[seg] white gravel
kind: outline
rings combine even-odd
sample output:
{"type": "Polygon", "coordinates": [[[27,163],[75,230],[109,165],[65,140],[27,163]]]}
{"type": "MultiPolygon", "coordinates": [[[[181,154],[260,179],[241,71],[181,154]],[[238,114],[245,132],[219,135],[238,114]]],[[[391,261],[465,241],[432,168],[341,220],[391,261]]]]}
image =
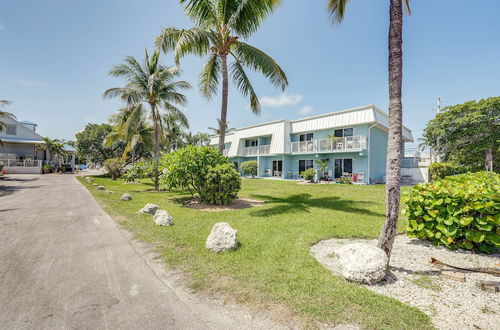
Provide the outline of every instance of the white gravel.
{"type": "MultiPolygon", "coordinates": [[[[482,290],[479,286],[479,280],[494,281],[500,281],[498,276],[481,273],[465,272],[467,282],[463,283],[440,277],[441,268],[430,264],[431,257],[455,266],[471,268],[485,267],[497,268],[500,263],[500,255],[494,255],[474,254],[467,251],[451,251],[443,247],[436,247],[429,243],[414,239],[410,239],[403,235],[397,235],[390,260],[390,271],[381,283],[372,286],[364,285],[367,289],[383,295],[391,297],[418,308],[431,317],[434,325],[440,329],[500,329],[500,293],[489,293],[482,290]]],[[[311,248],[311,254],[324,266],[336,275],[340,274],[334,251],[345,244],[361,242],[376,245],[376,240],[330,239],[319,242],[311,248]]]]}

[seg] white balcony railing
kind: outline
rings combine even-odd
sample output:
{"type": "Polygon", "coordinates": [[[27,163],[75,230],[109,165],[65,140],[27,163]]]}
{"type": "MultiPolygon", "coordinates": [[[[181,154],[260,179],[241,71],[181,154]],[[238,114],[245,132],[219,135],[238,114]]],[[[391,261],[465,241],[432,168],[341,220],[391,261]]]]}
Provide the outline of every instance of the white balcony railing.
{"type": "Polygon", "coordinates": [[[313,153],[320,152],[318,153],[331,152],[361,151],[361,150],[366,149],[366,136],[352,136],[350,137],[340,137],[333,139],[320,139],[307,141],[293,142],[291,144],[291,153],[313,153]]]}
{"type": "Polygon", "coordinates": [[[40,160],[25,160],[5,159],[0,159],[0,162],[3,162],[5,167],[41,167],[42,165],[42,161],[40,160]]]}
{"type": "Polygon", "coordinates": [[[251,156],[266,155],[270,154],[270,145],[263,145],[261,146],[245,147],[243,152],[244,156],[251,156]]]}

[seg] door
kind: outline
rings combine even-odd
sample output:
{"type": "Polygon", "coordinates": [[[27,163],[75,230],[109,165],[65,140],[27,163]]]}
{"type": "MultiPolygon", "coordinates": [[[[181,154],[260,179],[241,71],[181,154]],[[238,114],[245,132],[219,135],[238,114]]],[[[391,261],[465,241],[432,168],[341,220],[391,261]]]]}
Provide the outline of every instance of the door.
{"type": "Polygon", "coordinates": [[[334,177],[337,178],[341,178],[344,173],[348,174],[352,174],[353,170],[353,159],[349,158],[345,159],[335,159],[334,164],[334,177]]]}
{"type": "Polygon", "coordinates": [[[282,169],[283,161],[281,160],[276,160],[272,162],[273,172],[273,176],[277,177],[281,177],[282,175],[282,169]]]}

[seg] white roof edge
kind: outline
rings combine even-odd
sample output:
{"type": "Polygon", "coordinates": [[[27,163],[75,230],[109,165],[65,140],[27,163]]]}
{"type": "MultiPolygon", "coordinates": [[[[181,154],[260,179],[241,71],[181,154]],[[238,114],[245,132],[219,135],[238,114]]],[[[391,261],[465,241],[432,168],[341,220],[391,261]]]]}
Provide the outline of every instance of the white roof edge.
{"type": "MultiPolygon", "coordinates": [[[[389,117],[388,113],[387,113],[376,106],[375,105],[371,105],[375,111],[376,111],[387,117],[389,117]]],[[[412,130],[411,129],[403,125],[403,128],[408,130],[411,134],[412,130]]]]}

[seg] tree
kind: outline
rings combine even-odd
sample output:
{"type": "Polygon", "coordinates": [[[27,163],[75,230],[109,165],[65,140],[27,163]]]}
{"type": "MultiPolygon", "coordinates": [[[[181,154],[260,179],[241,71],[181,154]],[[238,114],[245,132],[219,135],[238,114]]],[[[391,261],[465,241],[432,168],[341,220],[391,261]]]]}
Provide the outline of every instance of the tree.
{"type": "MultiPolygon", "coordinates": [[[[402,100],[401,102],[403,69],[402,53],[403,11],[403,3],[409,14],[409,0],[389,0],[390,8],[389,17],[388,54],[389,112],[389,121],[388,144],[386,178],[386,219],[381,232],[378,243],[378,247],[385,251],[389,259],[395,237],[400,205],[400,175],[401,171],[402,121],[402,100]]],[[[347,4],[350,0],[328,0],[327,5],[327,9],[333,22],[336,23],[341,23],[344,18],[347,4]]]]}
{"type": "Polygon", "coordinates": [[[110,121],[114,123],[113,131],[109,134],[107,136],[103,142],[104,147],[110,147],[115,143],[119,141],[124,141],[126,144],[122,156],[122,161],[126,160],[129,153],[131,154],[131,163],[134,164],[136,157],[136,150],[140,143],[145,146],[148,151],[152,149],[153,130],[151,126],[147,125],[146,120],[145,111],[141,103],[120,109],[119,113],[111,118],[110,121]]]}
{"type": "Polygon", "coordinates": [[[249,97],[251,110],[256,114],[260,114],[260,104],[256,93],[245,70],[249,68],[262,73],[274,85],[283,91],[288,84],[287,77],[275,60],[264,52],[240,40],[240,38],[248,38],[257,30],[264,19],[275,10],[281,1],[277,0],[179,0],[188,16],[193,20],[195,27],[187,30],[181,30],[173,28],[165,28],[155,42],[165,52],[174,51],[174,56],[177,64],[186,54],[193,54],[199,56],[208,56],[208,60],[205,64],[200,74],[200,90],[207,99],[214,97],[218,92],[219,84],[222,78],[222,94],[219,141],[219,153],[223,153],[225,141],[227,115],[229,74],[236,86],[245,97],[249,97]],[[228,55],[234,60],[228,66],[228,55]]]}
{"type": "MultiPolygon", "coordinates": [[[[220,119],[217,119],[218,125],[217,127],[209,127],[207,128],[215,134],[213,135],[217,135],[220,136],[221,131],[220,127],[221,128],[222,123],[220,119]]],[[[234,128],[229,128],[230,124],[230,121],[226,121],[225,126],[224,124],[225,133],[226,133],[234,128]]]]}
{"type": "Polygon", "coordinates": [[[256,160],[252,160],[243,162],[240,164],[240,168],[243,174],[246,175],[251,175],[252,179],[253,178],[258,175],[258,164],[256,160]]]}
{"type": "Polygon", "coordinates": [[[178,81],[175,79],[180,76],[181,72],[179,67],[168,67],[159,63],[159,52],[155,50],[151,58],[146,50],[144,59],[142,65],[132,56],[126,56],[124,60],[125,64],[115,66],[110,72],[111,76],[124,78],[127,82],[124,87],[112,88],[105,91],[104,96],[105,98],[119,97],[130,105],[135,104],[148,104],[150,108],[150,116],[152,120],[154,132],[153,141],[153,150],[155,161],[154,189],[158,192],[159,186],[159,176],[158,167],[160,155],[160,144],[162,137],[161,110],[177,113],[182,112],[176,106],[184,106],[187,102],[186,96],[179,91],[191,88],[191,85],[185,81],[178,81]]]}
{"type": "Polygon", "coordinates": [[[499,162],[494,163],[500,156],[499,144],[500,140],[500,129],[498,119],[500,116],[500,97],[492,97],[475,101],[469,101],[461,104],[445,107],[442,111],[437,114],[435,118],[429,121],[424,131],[424,138],[426,143],[430,146],[442,157],[443,161],[453,163],[464,166],[483,166],[489,169],[493,169],[500,170],[499,162]]]}
{"type": "MultiPolygon", "coordinates": [[[[4,130],[6,126],[6,124],[3,120],[2,122],[1,118],[17,119],[16,118],[12,113],[0,110],[0,127],[0,131],[4,130]]],[[[0,107],[2,107],[11,104],[12,102],[8,100],[0,100],[0,107]]],[[[0,138],[0,146],[4,145],[3,144],[2,140],[0,138]]]]}
{"type": "Polygon", "coordinates": [[[325,174],[324,174],[328,168],[328,159],[320,159],[318,160],[314,160],[319,169],[320,175],[320,180],[322,180],[325,176],[325,174]]]}
{"type": "Polygon", "coordinates": [[[162,115],[162,121],[164,132],[164,147],[167,152],[170,152],[178,149],[182,147],[186,144],[184,140],[188,133],[184,130],[189,128],[188,118],[183,114],[179,113],[170,113],[162,115]]]}
{"type": "Polygon", "coordinates": [[[35,145],[35,150],[43,150],[45,153],[45,157],[48,161],[50,155],[52,156],[59,166],[61,164],[63,158],[67,156],[67,152],[64,149],[65,142],[55,139],[51,139],[48,137],[42,137],[43,143],[35,145]]]}
{"type": "Polygon", "coordinates": [[[210,143],[210,136],[208,133],[202,132],[198,132],[194,135],[190,132],[186,134],[186,143],[187,145],[200,146],[208,146],[210,143]]]}
{"type": "Polygon", "coordinates": [[[79,158],[91,163],[103,163],[106,159],[119,157],[123,154],[125,147],[125,143],[121,141],[117,141],[108,147],[104,147],[104,140],[113,131],[113,127],[108,124],[94,124],[88,123],[84,129],[76,134],[76,145],[75,145],[79,158]]]}

